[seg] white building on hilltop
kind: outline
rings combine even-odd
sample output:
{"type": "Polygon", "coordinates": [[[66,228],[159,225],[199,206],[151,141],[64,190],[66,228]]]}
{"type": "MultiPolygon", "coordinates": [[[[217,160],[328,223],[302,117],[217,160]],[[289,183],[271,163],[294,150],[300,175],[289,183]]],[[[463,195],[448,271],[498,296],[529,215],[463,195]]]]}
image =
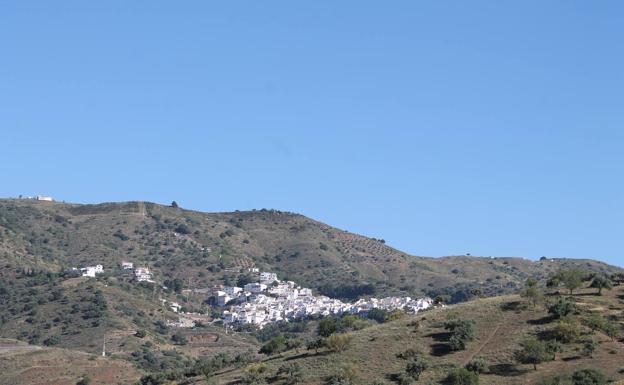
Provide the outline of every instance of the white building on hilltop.
{"type": "Polygon", "coordinates": [[[39,195],[34,198],[38,201],[43,201],[52,202],[53,200],[53,198],[48,196],[43,196],[39,195]]]}

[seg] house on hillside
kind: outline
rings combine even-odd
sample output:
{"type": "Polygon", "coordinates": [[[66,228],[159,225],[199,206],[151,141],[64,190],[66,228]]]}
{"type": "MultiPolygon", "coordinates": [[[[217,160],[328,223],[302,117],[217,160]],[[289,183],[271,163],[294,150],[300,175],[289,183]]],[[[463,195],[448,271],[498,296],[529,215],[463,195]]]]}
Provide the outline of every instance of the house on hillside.
{"type": "Polygon", "coordinates": [[[139,267],[134,270],[136,280],[139,282],[148,282],[152,283],[154,282],[152,279],[151,273],[149,269],[145,267],[139,267]]]}
{"type": "Polygon", "coordinates": [[[43,196],[39,195],[34,198],[38,201],[43,201],[52,202],[53,200],[53,198],[48,196],[43,196]]]}
{"type": "Polygon", "coordinates": [[[267,285],[266,284],[258,283],[249,283],[244,286],[244,290],[247,292],[253,293],[255,294],[260,293],[266,290],[267,289],[267,285]]]}
{"type": "Polygon", "coordinates": [[[278,281],[277,274],[275,273],[266,272],[262,272],[261,274],[260,272],[260,282],[264,284],[270,284],[276,281],[278,281]]]}
{"type": "Polygon", "coordinates": [[[121,266],[123,270],[132,270],[133,268],[133,263],[131,262],[122,261],[121,266]]]}
{"type": "Polygon", "coordinates": [[[98,264],[99,265],[93,266],[88,266],[80,269],[81,272],[83,277],[89,277],[93,278],[98,274],[102,274],[104,271],[103,266],[98,264]]]}

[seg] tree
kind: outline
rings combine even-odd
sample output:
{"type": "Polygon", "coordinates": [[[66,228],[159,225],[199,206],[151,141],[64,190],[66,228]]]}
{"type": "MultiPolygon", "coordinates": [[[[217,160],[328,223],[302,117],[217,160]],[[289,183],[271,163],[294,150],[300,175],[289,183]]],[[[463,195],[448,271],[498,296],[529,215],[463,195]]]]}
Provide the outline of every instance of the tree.
{"type": "Polygon", "coordinates": [[[485,372],[486,368],[486,362],[483,358],[479,357],[477,357],[468,362],[465,367],[468,370],[472,372],[480,374],[485,372]]]}
{"type": "Polygon", "coordinates": [[[342,334],[332,334],[326,339],[326,343],[327,347],[336,352],[341,352],[347,349],[353,337],[349,334],[344,333],[342,334]]]}
{"type": "Polygon", "coordinates": [[[552,354],[552,360],[555,361],[557,357],[557,353],[561,353],[563,349],[563,345],[559,341],[555,340],[551,340],[546,343],[546,351],[551,354],[552,354]]]}
{"type": "Polygon", "coordinates": [[[479,385],[479,377],[477,373],[468,370],[464,368],[458,368],[451,370],[448,374],[446,378],[446,383],[449,385],[479,385]]]}
{"type": "Polygon", "coordinates": [[[583,348],[582,352],[584,356],[592,358],[594,353],[598,346],[598,342],[592,339],[589,339],[583,342],[583,348]]]}
{"type": "Polygon", "coordinates": [[[516,360],[521,363],[526,364],[532,364],[535,370],[537,370],[537,365],[550,360],[553,357],[547,352],[545,343],[534,338],[531,338],[526,340],[521,343],[521,349],[516,354],[516,360]]]}
{"type": "Polygon", "coordinates": [[[549,312],[556,318],[560,319],[568,316],[576,311],[576,307],[574,303],[568,300],[563,298],[559,298],[556,302],[549,307],[549,312]]]}
{"type": "Polygon", "coordinates": [[[573,372],[572,379],[574,385],[605,385],[607,382],[606,377],[602,373],[597,370],[593,369],[584,369],[573,372]]]}
{"type": "Polygon", "coordinates": [[[171,207],[176,208],[178,208],[179,207],[176,201],[172,201],[171,206],[171,207]]]}
{"type": "Polygon", "coordinates": [[[536,287],[532,287],[530,286],[525,289],[520,293],[521,297],[525,298],[532,304],[534,308],[543,298],[543,293],[536,287]]]}
{"type": "Polygon", "coordinates": [[[328,337],[332,334],[336,332],[337,329],[336,320],[333,318],[331,316],[320,321],[318,328],[318,335],[322,336],[323,337],[328,337]]]}
{"type": "Polygon", "coordinates": [[[602,295],[602,291],[603,289],[610,290],[613,288],[613,284],[611,280],[605,276],[599,275],[597,275],[592,281],[590,287],[599,289],[598,290],[598,295],[602,295]]]}
{"type": "Polygon", "coordinates": [[[559,271],[560,280],[569,291],[569,294],[572,295],[575,290],[582,286],[583,280],[583,271],[576,269],[567,269],[559,271]]]}
{"type": "Polygon", "coordinates": [[[421,374],[428,368],[428,364],[425,361],[421,360],[412,359],[411,361],[407,363],[405,371],[407,375],[408,375],[416,381],[419,379],[421,374]]]}

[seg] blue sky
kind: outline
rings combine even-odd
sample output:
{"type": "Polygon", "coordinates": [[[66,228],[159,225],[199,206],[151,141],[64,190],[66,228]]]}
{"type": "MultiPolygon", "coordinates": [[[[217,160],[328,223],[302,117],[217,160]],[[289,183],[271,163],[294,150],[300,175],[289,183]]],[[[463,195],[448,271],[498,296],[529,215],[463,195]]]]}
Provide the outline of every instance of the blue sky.
{"type": "Polygon", "coordinates": [[[474,255],[588,257],[624,265],[624,50],[624,5],[617,1],[487,1],[459,2],[294,1],[180,2],[158,1],[0,1],[0,196],[44,194],[72,202],[144,200],[166,203],[176,200],[182,207],[206,211],[270,208],[299,212],[340,228],[378,238],[413,254],[434,256],[470,253],[474,255]]]}

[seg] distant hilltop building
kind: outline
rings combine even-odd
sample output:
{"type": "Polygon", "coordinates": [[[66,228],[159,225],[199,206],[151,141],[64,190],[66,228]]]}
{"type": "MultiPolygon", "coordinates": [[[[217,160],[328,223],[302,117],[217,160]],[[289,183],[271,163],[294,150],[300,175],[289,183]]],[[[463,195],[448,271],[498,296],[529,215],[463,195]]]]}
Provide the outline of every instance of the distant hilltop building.
{"type": "Polygon", "coordinates": [[[37,195],[35,199],[38,201],[43,201],[52,202],[53,200],[53,198],[48,196],[37,195]]]}

